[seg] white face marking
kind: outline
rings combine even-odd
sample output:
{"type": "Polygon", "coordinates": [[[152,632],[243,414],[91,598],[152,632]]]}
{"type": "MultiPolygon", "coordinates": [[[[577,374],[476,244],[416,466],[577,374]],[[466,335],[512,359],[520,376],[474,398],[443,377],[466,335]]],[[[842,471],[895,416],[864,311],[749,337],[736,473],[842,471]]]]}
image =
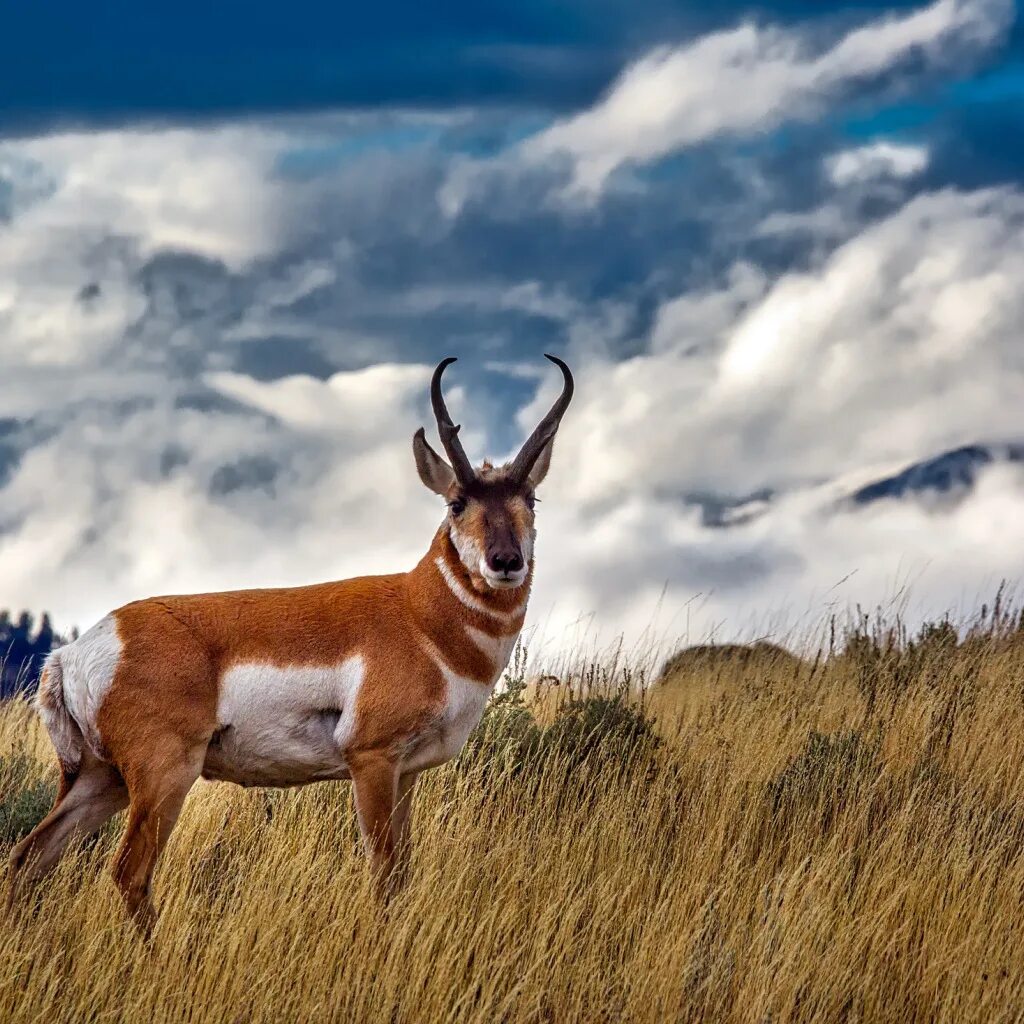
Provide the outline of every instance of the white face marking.
{"type": "Polygon", "coordinates": [[[536,532],[535,528],[530,527],[524,536],[519,538],[524,561],[527,565],[531,562],[533,557],[536,532]]]}
{"type": "Polygon", "coordinates": [[[96,725],[97,714],[111,685],[122,655],[123,647],[114,615],[107,615],[73,642],[59,649],[60,668],[63,680],[65,706],[94,754],[102,758],[103,744],[96,725]]]}
{"type": "Polygon", "coordinates": [[[523,568],[518,572],[505,576],[494,573],[488,565],[484,555],[475,539],[462,534],[454,524],[450,524],[449,533],[461,561],[469,572],[479,574],[492,589],[513,589],[522,585],[526,578],[533,551],[533,530],[529,531],[526,537],[517,537],[524,562],[523,568]]]}
{"type": "Polygon", "coordinates": [[[500,576],[492,572],[484,559],[480,559],[479,572],[493,589],[513,589],[522,585],[525,581],[533,554],[535,531],[531,528],[525,535],[517,538],[525,566],[518,572],[507,576],[500,576]]]}
{"type": "Polygon", "coordinates": [[[522,585],[526,578],[528,570],[525,566],[519,572],[505,576],[496,574],[488,567],[486,561],[482,559],[479,564],[478,571],[488,585],[493,589],[499,590],[506,589],[514,589],[522,585]]]}
{"type": "Polygon", "coordinates": [[[449,529],[449,533],[460,559],[469,572],[479,572],[479,565],[483,563],[483,554],[475,538],[464,534],[452,523],[449,529]]]}
{"type": "Polygon", "coordinates": [[[345,752],[355,733],[356,699],[366,673],[363,657],[355,654],[332,666],[276,666],[252,662],[232,667],[222,676],[217,710],[219,733],[209,747],[204,773],[212,777],[248,784],[296,784],[347,775],[345,752]]]}

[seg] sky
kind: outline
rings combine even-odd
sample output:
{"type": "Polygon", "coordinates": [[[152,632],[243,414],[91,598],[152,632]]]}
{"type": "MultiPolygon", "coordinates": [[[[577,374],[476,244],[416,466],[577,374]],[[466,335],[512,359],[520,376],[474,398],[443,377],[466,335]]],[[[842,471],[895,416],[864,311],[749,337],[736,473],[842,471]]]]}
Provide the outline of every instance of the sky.
{"type": "Polygon", "coordinates": [[[500,12],[485,5],[192,4],[17,4],[4,14],[0,66],[0,605],[51,610],[58,625],[87,627],[113,606],[151,594],[287,585],[410,568],[424,552],[444,510],[416,477],[410,439],[421,423],[434,435],[426,387],[433,364],[450,354],[449,401],[473,460],[510,458],[558,391],[558,375],[541,353],[565,357],[578,379],[538,508],[536,584],[528,622],[534,654],[553,656],[575,645],[807,637],[831,615],[898,608],[911,622],[948,611],[963,620],[1024,572],[1024,35],[1010,0],[943,0],[916,4],[523,2],[500,12]],[[966,470],[941,486],[884,487],[893,476],[967,447],[966,470]]]}

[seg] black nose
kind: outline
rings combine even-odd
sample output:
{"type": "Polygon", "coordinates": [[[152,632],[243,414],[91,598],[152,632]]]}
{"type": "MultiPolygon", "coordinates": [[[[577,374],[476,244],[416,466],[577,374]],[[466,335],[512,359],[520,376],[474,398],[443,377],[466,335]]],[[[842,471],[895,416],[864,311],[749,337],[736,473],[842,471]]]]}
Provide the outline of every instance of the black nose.
{"type": "Polygon", "coordinates": [[[520,552],[509,551],[492,554],[489,559],[490,566],[492,570],[498,573],[510,573],[519,572],[523,567],[523,560],[520,552]]]}

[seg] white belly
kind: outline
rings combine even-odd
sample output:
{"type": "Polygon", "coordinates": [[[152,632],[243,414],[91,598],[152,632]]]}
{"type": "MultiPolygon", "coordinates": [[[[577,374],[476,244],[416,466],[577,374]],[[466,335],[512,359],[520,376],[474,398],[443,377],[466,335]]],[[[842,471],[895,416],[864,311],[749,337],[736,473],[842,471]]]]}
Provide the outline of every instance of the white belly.
{"type": "Polygon", "coordinates": [[[248,785],[298,785],[319,780],[349,777],[344,755],[354,731],[356,698],[364,677],[364,664],[361,656],[353,656],[332,667],[282,667],[253,663],[235,666],[223,675],[218,703],[218,730],[208,748],[203,776],[248,785]]]}

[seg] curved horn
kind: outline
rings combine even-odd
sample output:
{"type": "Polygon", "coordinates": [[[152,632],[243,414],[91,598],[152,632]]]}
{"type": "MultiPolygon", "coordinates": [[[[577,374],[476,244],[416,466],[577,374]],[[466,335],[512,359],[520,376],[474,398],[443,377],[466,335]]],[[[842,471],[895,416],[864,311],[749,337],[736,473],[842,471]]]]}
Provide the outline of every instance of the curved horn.
{"type": "Polygon", "coordinates": [[[454,424],[447,409],[441,390],[441,378],[446,367],[457,360],[452,356],[441,361],[434,370],[431,383],[431,401],[441,442],[448,456],[459,483],[464,486],[475,480],[475,472],[457,436],[461,426],[454,424]]]}
{"type": "Polygon", "coordinates": [[[568,367],[561,359],[545,353],[545,357],[559,367],[562,373],[564,380],[562,393],[530,437],[526,441],[512,464],[509,472],[511,477],[518,482],[525,481],[543,449],[553,438],[559,426],[560,421],[572,398],[574,389],[573,377],[568,367]]]}

